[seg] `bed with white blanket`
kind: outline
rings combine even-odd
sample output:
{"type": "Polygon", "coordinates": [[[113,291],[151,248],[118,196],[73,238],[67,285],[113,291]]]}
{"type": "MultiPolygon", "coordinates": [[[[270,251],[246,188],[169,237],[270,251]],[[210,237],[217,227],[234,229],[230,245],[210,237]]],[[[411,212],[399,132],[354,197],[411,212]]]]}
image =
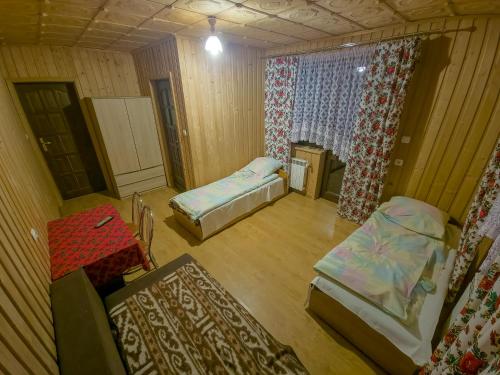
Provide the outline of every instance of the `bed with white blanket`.
{"type": "Polygon", "coordinates": [[[393,197],[390,201],[380,206],[363,225],[316,263],[314,268],[319,275],[311,281],[307,303],[308,310],[340,333],[387,371],[396,374],[411,374],[431,357],[432,342],[447,293],[447,286],[453,267],[460,229],[447,223],[449,215],[423,202],[403,197],[393,197]]]}
{"type": "Polygon", "coordinates": [[[288,189],[287,184],[287,175],[284,171],[280,162],[268,157],[261,157],[256,159],[243,168],[229,176],[204,186],[185,192],[174,197],[170,201],[170,206],[173,210],[175,219],[199,239],[203,240],[285,195],[288,189]]]}

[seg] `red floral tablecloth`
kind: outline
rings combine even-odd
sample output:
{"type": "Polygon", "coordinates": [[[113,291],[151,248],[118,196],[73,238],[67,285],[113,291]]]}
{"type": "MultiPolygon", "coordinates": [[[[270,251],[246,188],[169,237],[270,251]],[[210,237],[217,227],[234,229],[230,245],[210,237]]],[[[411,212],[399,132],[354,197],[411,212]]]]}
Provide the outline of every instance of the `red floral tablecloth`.
{"type": "Polygon", "coordinates": [[[142,265],[145,270],[149,270],[149,264],[142,249],[125,223],[121,218],[117,210],[110,203],[85,211],[76,213],[67,217],[49,222],[48,227],[52,280],[58,279],[82,266],[95,287],[105,284],[133,266],[142,265]],[[93,227],[106,216],[114,216],[111,221],[99,228],[93,227]]]}

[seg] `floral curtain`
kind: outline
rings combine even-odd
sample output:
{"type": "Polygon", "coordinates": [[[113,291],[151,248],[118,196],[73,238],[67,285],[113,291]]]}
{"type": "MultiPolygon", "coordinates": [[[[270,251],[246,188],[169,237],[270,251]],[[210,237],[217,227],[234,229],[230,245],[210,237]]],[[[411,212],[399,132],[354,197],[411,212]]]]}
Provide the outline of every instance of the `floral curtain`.
{"type": "Polygon", "coordinates": [[[264,105],[265,115],[265,137],[266,155],[274,158],[282,162],[287,169],[290,161],[290,135],[292,124],[292,112],[294,100],[298,59],[295,55],[289,57],[283,57],[271,58],[267,60],[265,74],[265,101],[264,105]]]}
{"type": "Polygon", "coordinates": [[[500,187],[500,139],[499,139],[482,178],[475,196],[468,213],[465,223],[463,227],[458,251],[449,285],[448,301],[452,301],[455,297],[457,292],[460,288],[463,280],[476,253],[479,244],[483,236],[478,230],[481,225],[487,216],[489,211],[494,203],[500,187]]]}
{"type": "Polygon", "coordinates": [[[365,76],[366,68],[369,64],[375,49],[374,45],[366,47],[357,47],[331,52],[306,55],[300,57],[298,66],[296,95],[293,113],[292,142],[307,141],[321,146],[327,150],[332,150],[342,162],[346,162],[354,129],[355,116],[359,107],[362,86],[365,76]]]}
{"type": "Polygon", "coordinates": [[[445,336],[435,350],[429,363],[421,369],[420,374],[431,375],[452,374],[456,375],[483,374],[500,374],[500,257],[497,257],[485,274],[477,274],[473,282],[473,291],[465,305],[453,322],[445,336]]]}
{"type": "Polygon", "coordinates": [[[391,153],[396,139],[400,116],[403,107],[408,85],[413,73],[421,48],[421,40],[417,38],[410,38],[381,43],[376,48],[364,82],[361,101],[355,124],[355,130],[347,163],[340,195],[338,212],[341,216],[358,223],[364,222],[377,206],[381,197],[385,178],[390,160],[391,153]]]}

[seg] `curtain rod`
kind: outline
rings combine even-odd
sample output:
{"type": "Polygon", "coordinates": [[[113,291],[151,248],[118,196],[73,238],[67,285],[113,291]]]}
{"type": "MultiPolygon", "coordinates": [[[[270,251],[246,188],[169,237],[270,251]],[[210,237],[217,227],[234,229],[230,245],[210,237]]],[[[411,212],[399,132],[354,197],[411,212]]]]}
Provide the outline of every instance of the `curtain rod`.
{"type": "Polygon", "coordinates": [[[444,30],[444,29],[433,31],[428,31],[418,32],[395,36],[391,37],[381,38],[380,39],[362,42],[347,42],[343,44],[335,46],[319,48],[317,49],[299,51],[280,54],[276,54],[262,57],[262,59],[275,58],[275,57],[294,56],[324,52],[342,49],[356,47],[366,45],[380,43],[378,42],[407,38],[405,37],[424,35],[438,34],[442,34],[448,32],[454,32],[465,31],[472,32],[478,29],[474,26],[469,26],[471,27],[444,30]],[[351,45],[345,45],[349,43],[355,43],[351,45]]]}

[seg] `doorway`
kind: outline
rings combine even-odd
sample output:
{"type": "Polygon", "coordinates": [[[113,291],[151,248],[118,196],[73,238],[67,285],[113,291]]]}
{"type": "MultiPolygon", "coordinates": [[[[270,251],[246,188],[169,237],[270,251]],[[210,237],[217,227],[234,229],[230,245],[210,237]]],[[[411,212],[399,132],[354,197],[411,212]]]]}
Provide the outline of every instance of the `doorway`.
{"type": "Polygon", "coordinates": [[[344,173],[346,164],[340,161],[337,156],[330,151],[328,151],[326,157],[325,166],[323,174],[322,186],[321,193],[321,197],[333,201],[337,203],[339,199],[342,183],[344,173]]]}
{"type": "Polygon", "coordinates": [[[183,167],[181,148],[177,127],[177,121],[175,104],[169,79],[162,79],[154,81],[154,87],[161,118],[162,125],[166,136],[166,144],[170,167],[170,171],[173,180],[174,188],[180,191],[185,191],[186,189],[183,167]]]}
{"type": "Polygon", "coordinates": [[[68,199],[95,192],[105,190],[106,184],[85,122],[74,86],[70,83],[48,83],[15,83],[15,88],[31,128],[63,199],[68,199]]]}

